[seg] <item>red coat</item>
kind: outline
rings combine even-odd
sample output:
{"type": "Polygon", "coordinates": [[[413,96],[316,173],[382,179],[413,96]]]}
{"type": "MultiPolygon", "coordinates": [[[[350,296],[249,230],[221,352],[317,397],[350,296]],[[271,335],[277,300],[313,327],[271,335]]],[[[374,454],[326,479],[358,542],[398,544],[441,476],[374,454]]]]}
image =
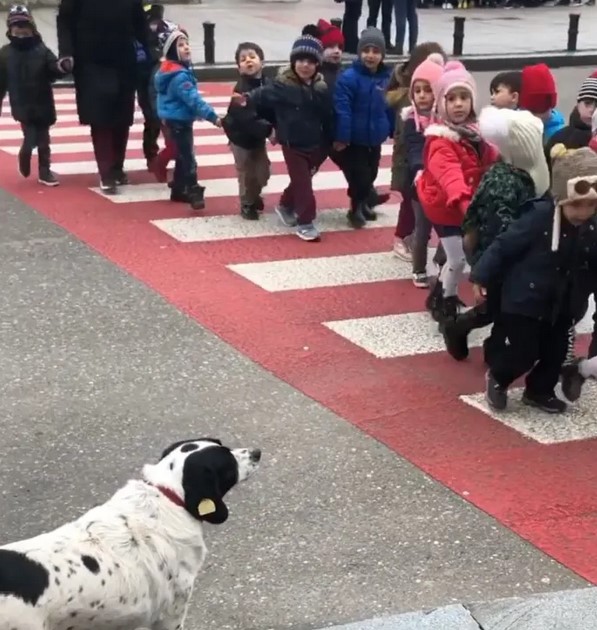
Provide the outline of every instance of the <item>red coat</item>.
{"type": "Polygon", "coordinates": [[[471,142],[461,137],[457,132],[442,124],[432,124],[425,131],[426,139],[423,154],[424,169],[416,184],[417,195],[425,214],[432,224],[446,226],[461,226],[469,203],[484,173],[499,157],[497,150],[485,141],[481,141],[480,154],[473,146],[471,142]]]}

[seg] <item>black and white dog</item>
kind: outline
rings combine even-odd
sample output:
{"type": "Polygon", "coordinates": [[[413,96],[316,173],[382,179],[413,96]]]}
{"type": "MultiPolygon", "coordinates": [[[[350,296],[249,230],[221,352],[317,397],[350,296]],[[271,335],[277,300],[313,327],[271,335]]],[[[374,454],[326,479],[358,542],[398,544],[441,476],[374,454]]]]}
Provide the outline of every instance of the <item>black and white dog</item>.
{"type": "Polygon", "coordinates": [[[46,534],[0,547],[0,630],[133,630],[140,628],[155,630],[173,630],[183,628],[188,603],[196,576],[201,568],[207,552],[202,531],[203,523],[220,524],[226,521],[229,512],[223,498],[231,488],[248,478],[258,467],[262,453],[257,449],[230,449],[209,437],[175,443],[164,451],[158,463],[144,466],[141,480],[131,480],[105,503],[92,509],[79,519],[46,534]]]}

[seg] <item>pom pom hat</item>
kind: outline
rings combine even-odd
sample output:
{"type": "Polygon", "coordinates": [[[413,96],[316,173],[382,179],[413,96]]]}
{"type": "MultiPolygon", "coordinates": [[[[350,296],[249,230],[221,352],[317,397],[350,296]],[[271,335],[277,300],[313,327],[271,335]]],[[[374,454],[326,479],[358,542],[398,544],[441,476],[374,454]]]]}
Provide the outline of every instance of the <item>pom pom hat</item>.
{"type": "Polygon", "coordinates": [[[561,227],[561,206],[569,202],[582,199],[592,199],[597,201],[597,154],[588,147],[568,151],[563,144],[559,143],[552,148],[550,154],[552,161],[552,193],[556,202],[552,234],[552,251],[557,251],[559,244],[559,239],[561,227]]]}
{"type": "Polygon", "coordinates": [[[302,35],[294,41],[290,53],[290,62],[292,64],[299,59],[307,57],[311,58],[318,64],[322,64],[323,48],[320,40],[310,35],[302,35]]]}
{"type": "Polygon", "coordinates": [[[529,173],[535,185],[535,193],[538,198],[543,195],[549,190],[550,178],[549,170],[543,147],[543,122],[527,110],[499,109],[491,106],[483,109],[479,117],[479,130],[483,139],[495,145],[506,163],[529,173]]]}
{"type": "MultiPolygon", "coordinates": [[[[414,84],[418,81],[427,81],[432,88],[442,75],[444,71],[444,60],[441,54],[437,53],[433,53],[428,56],[426,60],[419,64],[413,73],[411,79],[409,91],[409,97],[412,103],[414,98],[413,93],[414,84]]],[[[416,107],[413,107],[413,114],[417,130],[421,129],[419,115],[416,107]]]]}
{"type": "Polygon", "coordinates": [[[317,22],[317,26],[319,33],[319,38],[324,49],[337,46],[342,49],[344,49],[345,40],[341,29],[322,19],[317,22]]]}
{"type": "Polygon", "coordinates": [[[444,70],[440,77],[432,86],[435,99],[435,108],[441,120],[447,120],[445,99],[449,92],[457,88],[465,90],[471,95],[472,105],[472,111],[476,112],[477,94],[477,88],[474,79],[461,62],[452,60],[447,62],[444,67],[444,70]]]}
{"type": "Polygon", "coordinates": [[[526,109],[536,115],[543,114],[557,106],[557,91],[554,77],[547,65],[543,64],[524,67],[521,74],[521,88],[519,96],[519,108],[526,109]]]}

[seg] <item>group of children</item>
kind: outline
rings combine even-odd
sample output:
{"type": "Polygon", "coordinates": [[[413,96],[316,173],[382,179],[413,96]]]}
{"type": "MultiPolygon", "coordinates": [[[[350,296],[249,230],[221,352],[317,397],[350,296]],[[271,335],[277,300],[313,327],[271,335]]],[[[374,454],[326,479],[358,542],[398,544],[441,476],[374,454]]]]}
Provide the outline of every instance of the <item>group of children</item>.
{"type": "MultiPolygon", "coordinates": [[[[140,91],[146,90],[144,147],[149,169],[165,182],[167,161],[176,159],[170,188],[172,201],[189,203],[196,210],[204,207],[204,188],[198,183],[193,138],[193,121],[203,119],[225,129],[238,173],[241,217],[257,221],[264,207],[262,195],[271,171],[265,143],[280,144],[290,180],[275,209],[280,220],[306,242],[321,239],[314,222],[318,210],[311,180],[328,157],[341,169],[348,185],[348,222],[356,229],[377,218],[375,208],[390,198],[375,189],[383,142],[394,137],[392,188],[402,201],[393,253],[412,264],[414,285],[429,290],[425,305],[439,325],[449,353],[458,361],[468,357],[468,335],[473,329],[493,325],[484,345],[488,403],[497,410],[506,408],[508,387],[519,377],[527,373],[523,402],[551,413],[563,412],[567,405],[553,393],[559,379],[568,400],[578,399],[584,379],[597,374],[597,335],[594,331],[587,360],[574,357],[574,327],[587,311],[589,295],[597,293],[597,113],[597,72],[584,80],[568,125],[556,109],[557,93],[553,76],[545,64],[525,67],[521,72],[499,73],[491,83],[491,106],[480,111],[475,80],[460,62],[449,59],[437,42],[416,46],[407,62],[391,70],[384,61],[385,41],[382,32],[369,26],[360,36],[356,59],[346,71],[341,66],[343,39],[340,29],[322,20],[306,27],[291,48],[289,63],[272,81],[263,77],[263,50],[252,42],[239,43],[235,56],[239,75],[226,116],[220,118],[197,90],[187,33],[150,8],[147,21],[157,50],[140,91]],[[457,293],[468,261],[477,304],[467,311],[457,293]],[[428,243],[433,229],[441,241],[434,259],[441,269],[434,283],[427,276],[428,243]],[[166,148],[158,152],[157,137],[161,130],[166,140],[166,148]]],[[[18,162],[22,175],[29,176],[32,147],[39,146],[39,180],[52,186],[55,182],[49,167],[49,126],[55,122],[55,107],[40,109],[33,97],[51,91],[50,82],[62,72],[54,55],[45,47],[26,8],[8,13],[9,45],[0,51],[0,95],[9,90],[13,115],[23,126],[24,140],[18,162]],[[7,71],[7,58],[13,68],[23,51],[34,57],[39,81],[26,87],[11,84],[19,74],[7,71]]]]}

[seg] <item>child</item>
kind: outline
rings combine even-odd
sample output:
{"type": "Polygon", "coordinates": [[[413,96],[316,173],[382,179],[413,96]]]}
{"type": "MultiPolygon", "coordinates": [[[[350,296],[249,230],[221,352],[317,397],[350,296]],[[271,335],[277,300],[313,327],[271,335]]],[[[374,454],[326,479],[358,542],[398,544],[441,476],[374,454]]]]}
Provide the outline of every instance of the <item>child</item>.
{"type": "Polygon", "coordinates": [[[597,109],[593,114],[591,121],[591,139],[589,143],[589,147],[594,151],[597,152],[597,109]]]}
{"type": "Polygon", "coordinates": [[[333,134],[333,110],[331,98],[322,76],[318,71],[321,65],[323,49],[319,40],[306,34],[298,38],[293,44],[290,55],[290,66],[281,70],[274,82],[256,89],[248,94],[233,96],[242,104],[255,106],[258,113],[274,111],[276,139],[281,146],[290,181],[289,186],[285,189],[275,210],[282,223],[288,227],[296,227],[296,235],[304,241],[320,241],[320,233],[313,223],[316,217],[316,201],[312,184],[312,177],[327,157],[333,134]]]}
{"type": "Polygon", "coordinates": [[[433,111],[434,99],[432,85],[437,82],[443,73],[444,65],[444,59],[439,53],[433,53],[415,69],[412,76],[409,97],[414,106],[402,109],[403,135],[408,169],[407,182],[406,186],[411,196],[415,219],[415,227],[410,246],[412,257],[413,285],[418,288],[428,288],[429,284],[427,273],[427,248],[431,230],[431,225],[419,204],[414,183],[423,167],[424,130],[433,122],[433,111]]]}
{"type": "MultiPolygon", "coordinates": [[[[470,264],[474,265],[499,234],[506,230],[511,223],[533,207],[531,200],[539,198],[548,193],[550,176],[543,148],[543,123],[527,110],[500,109],[488,107],[481,112],[479,123],[480,133],[483,138],[497,147],[502,157],[484,175],[467,210],[463,224],[464,239],[470,264]]],[[[499,323],[501,285],[495,278],[487,288],[488,294],[485,302],[459,315],[456,320],[447,323],[443,332],[448,353],[456,360],[464,360],[468,355],[468,335],[470,331],[494,323],[491,333],[483,345],[486,362],[494,349],[505,342],[499,323]]]]}
{"type": "Polygon", "coordinates": [[[562,114],[555,109],[557,102],[557,90],[555,80],[547,65],[543,64],[524,67],[521,73],[521,86],[519,98],[519,108],[528,110],[541,119],[544,124],[544,141],[547,142],[553,134],[560,130],[565,124],[562,114]]]}
{"type": "Polygon", "coordinates": [[[576,149],[588,146],[592,136],[592,117],[596,110],[597,102],[597,72],[594,76],[590,76],[584,80],[577,96],[577,103],[570,115],[569,124],[553,134],[546,144],[545,153],[550,163],[550,154],[553,147],[558,144],[563,144],[566,149],[576,149]]]}
{"type": "Polygon", "coordinates": [[[550,413],[563,413],[567,405],[553,394],[568,350],[568,334],[574,319],[574,301],[579,277],[588,266],[588,231],[584,233],[580,227],[594,218],[597,211],[597,155],[586,147],[559,158],[553,158],[552,181],[553,200],[546,197],[533,202],[535,207],[515,222],[491,244],[471,270],[476,298],[481,300],[486,288],[496,278],[502,279],[500,320],[509,342],[490,357],[486,391],[487,403],[497,411],[507,407],[508,387],[520,376],[527,374],[522,402],[550,413]]]}
{"type": "MultiPolygon", "coordinates": [[[[242,217],[247,220],[259,220],[259,214],[265,207],[260,193],[267,184],[270,174],[270,163],[266,149],[266,139],[271,135],[273,128],[269,121],[259,117],[253,106],[241,107],[237,102],[231,102],[226,116],[223,121],[223,127],[228,137],[235,162],[238,178],[242,217]]],[[[234,56],[239,70],[240,77],[233,90],[234,93],[247,93],[266,84],[266,80],[262,74],[264,54],[260,46],[250,42],[243,42],[238,45],[234,56]]]]}
{"type": "Polygon", "coordinates": [[[323,61],[321,65],[321,72],[331,94],[333,94],[337,78],[342,71],[342,55],[344,48],[344,36],[341,29],[327,22],[326,20],[320,19],[316,25],[308,25],[303,28],[302,35],[310,35],[316,38],[321,42],[323,49],[323,61]]]}
{"type": "Polygon", "coordinates": [[[499,73],[491,80],[490,87],[491,105],[497,108],[518,109],[521,87],[522,72],[518,71],[508,71],[499,73]]]}
{"type": "Polygon", "coordinates": [[[170,136],[176,146],[177,154],[170,200],[189,203],[194,210],[205,208],[204,195],[204,188],[197,183],[197,168],[194,153],[193,121],[198,118],[207,120],[216,126],[221,128],[221,122],[213,108],[203,100],[197,89],[197,83],[191,65],[191,51],[188,38],[182,31],[174,30],[169,35],[163,47],[164,59],[155,77],[155,85],[158,96],[157,101],[159,119],[164,120],[170,136]]]}
{"type": "Polygon", "coordinates": [[[12,117],[20,123],[23,131],[23,142],[18,155],[18,166],[20,175],[26,178],[31,174],[31,161],[33,149],[38,148],[38,182],[47,186],[56,186],[60,183],[50,168],[50,139],[49,128],[56,123],[56,112],[52,87],[52,82],[63,74],[54,53],[47,48],[38,32],[33,18],[26,7],[20,5],[10,9],[7,20],[7,36],[10,42],[0,49],[0,110],[2,101],[8,91],[12,117]]]}
{"type": "Polygon", "coordinates": [[[484,173],[498,159],[497,151],[480,137],[476,123],[476,86],[473,78],[459,61],[451,61],[446,64],[443,74],[433,86],[435,103],[434,108],[440,123],[430,125],[425,132],[426,139],[423,158],[424,168],[416,183],[417,195],[424,211],[441,240],[447,259],[426,301],[426,307],[440,324],[441,330],[447,321],[455,319],[462,304],[457,295],[458,285],[464,271],[465,263],[461,225],[471,199],[484,173]]]}
{"type": "Polygon", "coordinates": [[[401,110],[410,105],[409,93],[412,75],[416,68],[432,54],[438,52],[446,62],[447,56],[442,47],[437,42],[426,42],[414,47],[407,62],[396,65],[388,84],[386,99],[389,105],[395,112],[394,139],[392,161],[392,167],[391,190],[396,191],[402,196],[399,215],[394,237],[393,252],[395,256],[407,262],[412,262],[412,254],[410,250],[409,241],[414,229],[414,211],[412,207],[411,190],[407,183],[407,177],[408,171],[405,148],[403,140],[403,122],[401,118],[401,110]]]}
{"type": "Polygon", "coordinates": [[[367,220],[371,221],[377,218],[374,209],[368,205],[369,197],[378,173],[382,143],[393,134],[394,114],[385,102],[384,94],[390,77],[390,71],[383,61],[385,54],[385,40],[382,32],[374,27],[369,27],[362,32],[358,47],[358,58],[337,80],[334,98],[334,108],[336,116],[336,127],[334,147],[336,158],[347,180],[350,208],[347,217],[350,224],[356,229],[364,227],[367,220]]]}

